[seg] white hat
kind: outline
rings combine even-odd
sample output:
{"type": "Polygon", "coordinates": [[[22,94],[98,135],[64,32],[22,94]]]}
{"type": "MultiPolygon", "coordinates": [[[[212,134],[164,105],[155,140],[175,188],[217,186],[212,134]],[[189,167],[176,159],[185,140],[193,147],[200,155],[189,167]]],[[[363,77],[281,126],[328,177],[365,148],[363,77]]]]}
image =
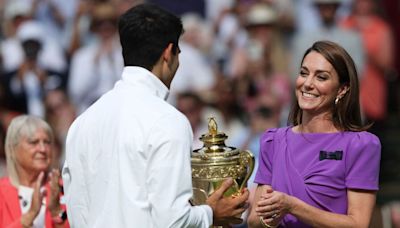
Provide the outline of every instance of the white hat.
{"type": "Polygon", "coordinates": [[[253,5],[252,5],[246,15],[246,25],[255,25],[272,24],[276,22],[277,20],[277,13],[275,9],[271,6],[268,4],[261,3],[257,3],[253,5]]]}
{"type": "Polygon", "coordinates": [[[5,7],[4,12],[4,18],[8,20],[11,19],[12,19],[17,16],[29,16],[31,12],[31,6],[28,2],[20,0],[10,0],[12,1],[8,1],[5,7]]]}
{"type": "Polygon", "coordinates": [[[16,33],[16,37],[22,42],[28,40],[36,40],[43,43],[44,39],[45,39],[44,35],[44,30],[41,24],[38,22],[31,20],[32,21],[27,21],[20,25],[16,33]]]}

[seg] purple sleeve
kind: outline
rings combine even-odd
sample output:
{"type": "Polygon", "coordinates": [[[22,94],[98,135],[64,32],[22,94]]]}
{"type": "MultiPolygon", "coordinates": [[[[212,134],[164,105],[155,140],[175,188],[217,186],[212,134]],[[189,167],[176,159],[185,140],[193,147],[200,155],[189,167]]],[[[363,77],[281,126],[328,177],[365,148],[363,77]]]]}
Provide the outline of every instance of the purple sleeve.
{"type": "Polygon", "coordinates": [[[271,184],[272,176],[272,160],[274,152],[273,147],[273,142],[274,136],[276,132],[276,129],[270,129],[263,134],[260,140],[260,149],[258,161],[258,167],[255,178],[254,182],[260,184],[265,184],[269,185],[271,184]]]}
{"type": "Polygon", "coordinates": [[[374,135],[370,133],[366,132],[359,132],[353,141],[346,156],[346,178],[345,182],[347,188],[352,189],[375,190],[379,190],[379,170],[380,166],[381,146],[379,139],[374,135]]]}

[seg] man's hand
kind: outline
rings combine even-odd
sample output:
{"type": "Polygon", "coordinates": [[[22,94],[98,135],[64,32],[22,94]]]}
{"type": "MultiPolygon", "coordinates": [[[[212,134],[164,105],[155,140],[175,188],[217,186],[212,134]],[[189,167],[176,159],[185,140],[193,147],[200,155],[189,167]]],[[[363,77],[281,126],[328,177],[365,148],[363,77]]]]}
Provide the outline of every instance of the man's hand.
{"type": "Polygon", "coordinates": [[[229,179],[224,181],[219,189],[218,189],[207,199],[206,204],[212,208],[213,212],[214,225],[217,224],[226,224],[227,221],[231,221],[231,223],[241,223],[240,215],[247,209],[247,205],[246,201],[248,200],[249,195],[249,191],[246,189],[243,190],[241,195],[235,196],[224,197],[223,194],[231,187],[233,183],[233,179],[229,179]]]}

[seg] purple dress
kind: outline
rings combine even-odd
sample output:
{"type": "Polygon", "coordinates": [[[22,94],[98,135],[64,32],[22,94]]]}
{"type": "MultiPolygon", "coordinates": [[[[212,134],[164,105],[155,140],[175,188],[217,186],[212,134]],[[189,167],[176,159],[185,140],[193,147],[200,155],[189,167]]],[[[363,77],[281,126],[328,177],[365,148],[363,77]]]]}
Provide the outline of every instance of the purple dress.
{"type": "MultiPolygon", "coordinates": [[[[315,133],[294,133],[290,127],[276,129],[271,129],[264,133],[260,141],[259,167],[256,174],[254,183],[270,185],[277,191],[283,192],[296,197],[311,205],[326,211],[342,214],[347,214],[347,189],[378,190],[378,183],[381,146],[378,138],[374,135],[365,131],[361,132],[315,133]]],[[[284,217],[281,223],[282,227],[311,227],[289,214],[284,217]]]]}

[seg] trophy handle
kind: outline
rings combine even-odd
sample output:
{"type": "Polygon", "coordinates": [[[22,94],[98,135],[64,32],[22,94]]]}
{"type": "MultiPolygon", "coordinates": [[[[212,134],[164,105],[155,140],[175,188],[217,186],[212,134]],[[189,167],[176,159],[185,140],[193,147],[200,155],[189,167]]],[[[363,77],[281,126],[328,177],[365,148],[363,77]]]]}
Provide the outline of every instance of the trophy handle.
{"type": "Polygon", "coordinates": [[[253,155],[250,151],[246,150],[245,150],[240,153],[240,163],[244,165],[249,167],[249,169],[243,181],[240,186],[239,191],[240,192],[246,186],[247,182],[251,176],[254,169],[255,163],[255,159],[253,155]]]}

